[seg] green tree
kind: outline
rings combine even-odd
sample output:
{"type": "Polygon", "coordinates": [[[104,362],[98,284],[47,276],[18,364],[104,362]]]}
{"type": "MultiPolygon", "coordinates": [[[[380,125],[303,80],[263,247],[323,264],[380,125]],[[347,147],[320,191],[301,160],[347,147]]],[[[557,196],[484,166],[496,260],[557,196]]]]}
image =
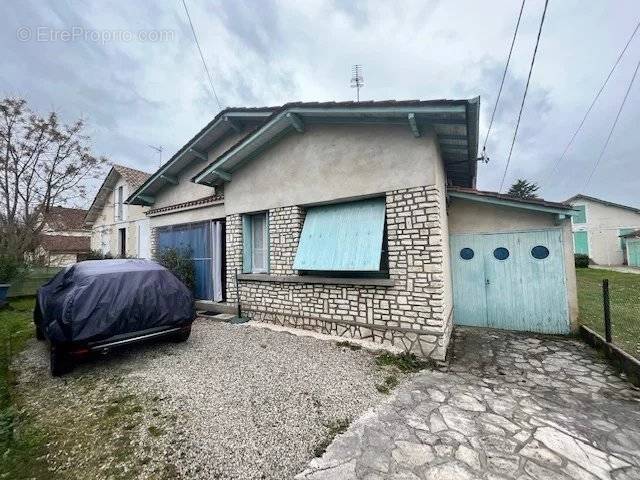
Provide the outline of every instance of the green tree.
{"type": "Polygon", "coordinates": [[[519,179],[509,188],[508,195],[519,198],[528,199],[538,198],[536,193],[539,189],[539,186],[534,182],[530,182],[524,179],[519,179]]]}

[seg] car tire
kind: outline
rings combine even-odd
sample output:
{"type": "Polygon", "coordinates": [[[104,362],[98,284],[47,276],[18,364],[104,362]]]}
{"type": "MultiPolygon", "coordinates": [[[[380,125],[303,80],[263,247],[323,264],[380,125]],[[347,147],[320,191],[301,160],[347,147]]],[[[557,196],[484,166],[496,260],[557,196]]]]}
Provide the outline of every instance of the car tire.
{"type": "Polygon", "coordinates": [[[45,337],[43,332],[40,326],[36,324],[35,329],[35,335],[37,340],[41,341],[45,340],[45,337]]]}
{"type": "Polygon", "coordinates": [[[191,331],[191,327],[187,328],[189,329],[185,329],[181,330],[173,336],[172,341],[179,343],[187,341],[190,336],[191,331]]]}
{"type": "Polygon", "coordinates": [[[72,359],[68,353],[56,347],[52,346],[50,352],[50,367],[51,375],[55,377],[61,376],[72,371],[73,367],[72,359]]]}

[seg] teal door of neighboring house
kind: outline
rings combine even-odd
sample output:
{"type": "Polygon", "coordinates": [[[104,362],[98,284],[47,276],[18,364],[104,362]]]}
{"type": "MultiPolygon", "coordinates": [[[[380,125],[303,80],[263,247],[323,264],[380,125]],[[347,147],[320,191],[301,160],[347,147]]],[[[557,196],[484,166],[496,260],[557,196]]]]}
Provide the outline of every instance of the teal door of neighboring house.
{"type": "Polygon", "coordinates": [[[577,231],[573,233],[574,245],[574,254],[580,254],[589,255],[588,236],[588,232],[584,231],[577,231]]]}
{"type": "Polygon", "coordinates": [[[559,228],[537,231],[491,234],[458,234],[450,237],[453,284],[454,320],[455,324],[547,333],[569,333],[569,324],[562,233],[559,228]]]}
{"type": "Polygon", "coordinates": [[[628,265],[635,267],[640,267],[640,239],[627,239],[626,246],[628,258],[628,265]]]}

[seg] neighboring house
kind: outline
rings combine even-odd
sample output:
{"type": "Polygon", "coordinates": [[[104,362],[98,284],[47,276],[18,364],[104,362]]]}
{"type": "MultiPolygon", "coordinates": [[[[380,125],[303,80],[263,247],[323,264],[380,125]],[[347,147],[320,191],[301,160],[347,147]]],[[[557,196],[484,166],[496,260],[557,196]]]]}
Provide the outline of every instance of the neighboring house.
{"type": "Polygon", "coordinates": [[[601,265],[622,265],[627,263],[627,255],[625,249],[625,241],[620,237],[640,228],[640,209],[603,200],[580,194],[568,199],[565,203],[571,204],[578,212],[572,219],[573,226],[574,246],[574,253],[587,254],[594,263],[601,265]]]}
{"type": "Polygon", "coordinates": [[[87,210],[62,207],[51,207],[46,216],[45,222],[41,232],[41,241],[36,253],[39,263],[49,266],[62,267],[75,263],[90,253],[90,241],[91,231],[84,226],[84,220],[87,210]]]}
{"type": "Polygon", "coordinates": [[[134,205],[129,205],[124,202],[129,195],[148,179],[149,173],[119,165],[113,165],[98,191],[84,219],[85,225],[91,229],[91,249],[105,255],[113,257],[127,257],[150,258],[149,220],[145,216],[145,207],[134,205]]]}
{"type": "Polygon", "coordinates": [[[625,243],[625,249],[627,265],[633,267],[640,267],[640,230],[635,230],[635,231],[622,235],[622,238],[625,243]]]}
{"type": "Polygon", "coordinates": [[[175,246],[189,246],[196,266],[196,295],[200,309],[233,311],[239,299],[243,313],[252,319],[327,333],[395,344],[417,354],[442,359],[445,355],[454,323],[565,334],[576,325],[577,304],[569,205],[535,200],[521,200],[475,189],[477,157],[479,98],[468,100],[294,103],[272,108],[229,108],[222,111],[127,199],[128,204],[149,206],[153,250],[175,246]]]}

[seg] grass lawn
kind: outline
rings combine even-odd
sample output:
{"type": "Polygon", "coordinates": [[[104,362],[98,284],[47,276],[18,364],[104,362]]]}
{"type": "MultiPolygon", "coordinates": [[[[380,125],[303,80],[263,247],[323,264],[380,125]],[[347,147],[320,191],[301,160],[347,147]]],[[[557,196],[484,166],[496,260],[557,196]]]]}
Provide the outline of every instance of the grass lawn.
{"type": "Polygon", "coordinates": [[[613,342],[631,355],[640,358],[640,275],[597,269],[576,268],[578,287],[578,297],[580,313],[580,323],[590,327],[604,336],[603,306],[602,297],[602,280],[606,278],[609,283],[613,342]]]}
{"type": "Polygon", "coordinates": [[[9,366],[12,357],[24,347],[26,341],[34,335],[32,316],[34,299],[11,299],[9,306],[0,310],[0,466],[0,478],[20,479],[25,478],[49,478],[49,473],[42,457],[46,452],[45,438],[15,406],[12,389],[13,379],[9,366]]]}

